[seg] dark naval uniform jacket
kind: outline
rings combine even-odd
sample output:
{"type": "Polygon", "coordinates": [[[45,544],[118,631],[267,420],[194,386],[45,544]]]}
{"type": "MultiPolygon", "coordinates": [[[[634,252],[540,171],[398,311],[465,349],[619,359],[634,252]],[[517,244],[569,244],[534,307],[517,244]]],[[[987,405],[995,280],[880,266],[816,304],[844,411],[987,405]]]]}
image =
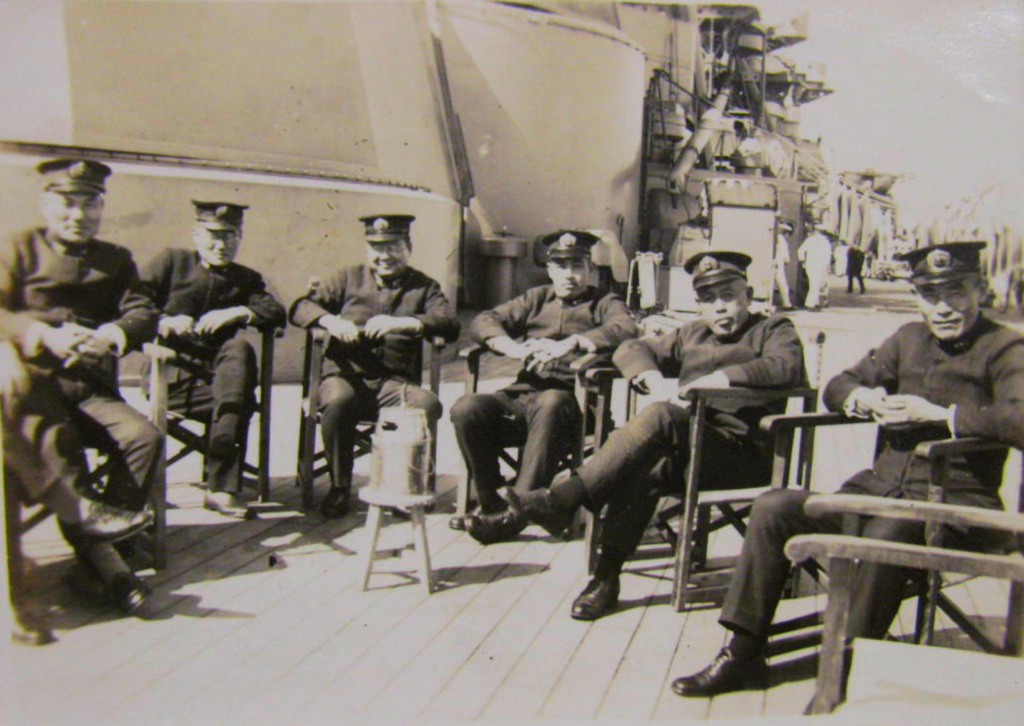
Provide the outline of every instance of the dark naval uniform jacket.
{"type": "MultiPolygon", "coordinates": [[[[257,271],[233,262],[221,267],[203,265],[195,250],[167,249],[158,254],[143,270],[142,279],[164,316],[188,315],[197,320],[209,311],[245,305],[256,317],[248,324],[259,328],[283,326],[285,321],[285,310],[267,290],[263,277],[257,271]]],[[[198,361],[210,363],[222,344],[234,335],[240,326],[224,326],[210,336],[175,338],[168,344],[198,361]]]]}
{"type": "MultiPolygon", "coordinates": [[[[913,455],[920,442],[945,438],[974,436],[994,439],[1017,448],[1024,448],[1024,337],[982,316],[966,336],[948,344],[933,337],[924,322],[908,323],[853,367],[830,380],[823,397],[829,410],[841,411],[848,395],[857,387],[883,387],[888,393],[917,395],[944,408],[955,404],[954,431],[950,431],[945,423],[887,427],[882,429],[882,447],[871,472],[861,472],[843,488],[848,492],[925,499],[929,472],[928,462],[913,455]]],[[[950,476],[946,489],[946,502],[994,508],[1003,508],[998,494],[1006,452],[978,452],[952,458],[950,476]]]]}
{"type": "MultiPolygon", "coordinates": [[[[786,388],[806,385],[802,345],[794,325],[786,317],[751,314],[743,328],[731,337],[723,340],[717,339],[703,320],[694,320],[673,331],[656,337],[629,341],[620,346],[612,360],[628,380],[648,370],[659,370],[666,378],[678,377],[681,386],[719,370],[728,378],[732,387],[773,388],[786,388]]],[[[760,438],[758,423],[763,416],[784,412],[785,400],[761,406],[721,406],[710,411],[712,424],[734,436],[760,438]]]]}
{"type": "MultiPolygon", "coordinates": [[[[24,350],[26,332],[33,322],[42,321],[54,327],[66,322],[94,328],[107,323],[114,323],[124,332],[128,350],[135,349],[156,334],[157,311],[140,280],[131,253],[124,247],[96,239],[81,245],[66,245],[60,241],[47,239],[43,228],[20,232],[0,247],[0,325],[8,336],[24,350]]],[[[35,367],[51,372],[63,372],[62,363],[43,348],[30,362],[35,367]]],[[[114,386],[108,370],[87,366],[106,383],[114,386]]],[[[86,368],[80,364],[69,370],[86,368]]]]}
{"type": "Polygon", "coordinates": [[[323,315],[332,314],[361,326],[376,315],[417,318],[423,325],[422,335],[389,334],[381,341],[361,340],[347,347],[332,338],[326,354],[323,369],[324,376],[337,375],[379,380],[390,378],[416,383],[420,381],[421,337],[440,336],[450,343],[458,338],[460,325],[438,283],[423,273],[410,267],[383,286],[378,285],[371,270],[364,264],[345,268],[321,281],[314,289],[294,302],[289,313],[292,324],[311,329],[323,315]]]}
{"type": "MultiPolygon", "coordinates": [[[[552,285],[542,285],[477,316],[471,324],[470,335],[474,342],[481,344],[494,337],[506,336],[516,339],[524,338],[561,340],[577,334],[596,344],[598,352],[611,351],[622,342],[637,336],[638,329],[625,304],[618,295],[590,287],[581,295],[570,301],[563,301],[556,296],[552,285]]],[[[572,353],[549,367],[543,374],[521,369],[514,384],[507,389],[539,390],[556,389],[573,390],[574,376],[569,366],[578,354],[572,353]]]]}

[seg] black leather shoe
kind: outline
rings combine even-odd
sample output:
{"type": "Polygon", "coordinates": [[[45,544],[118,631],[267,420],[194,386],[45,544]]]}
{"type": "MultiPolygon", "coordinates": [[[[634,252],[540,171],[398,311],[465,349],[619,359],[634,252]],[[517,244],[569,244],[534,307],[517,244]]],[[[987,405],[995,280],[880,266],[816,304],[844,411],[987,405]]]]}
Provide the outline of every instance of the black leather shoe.
{"type": "Polygon", "coordinates": [[[320,514],[326,518],[339,518],[344,516],[349,512],[350,506],[350,491],[348,488],[336,487],[331,487],[321,502],[319,508],[320,514]]]}
{"type": "Polygon", "coordinates": [[[130,511],[114,507],[92,500],[87,500],[87,511],[84,519],[74,523],[62,522],[62,528],[69,542],[79,541],[112,542],[130,537],[145,529],[154,519],[151,511],[130,511]]]}
{"type": "Polygon", "coordinates": [[[138,613],[153,592],[147,584],[131,573],[122,572],[117,574],[109,585],[110,595],[120,609],[126,614],[130,615],[138,613]]]}
{"type": "Polygon", "coordinates": [[[682,697],[710,697],[718,694],[742,690],[752,686],[763,686],[766,667],[763,657],[755,657],[744,659],[736,658],[729,646],[722,648],[712,663],[704,669],[694,674],[675,679],[671,685],[673,692],[682,697]]]}
{"type": "Polygon", "coordinates": [[[525,528],[528,523],[524,518],[515,516],[510,510],[495,514],[475,514],[467,516],[465,522],[467,532],[478,542],[485,545],[512,540],[525,528]]]}
{"type": "Polygon", "coordinates": [[[571,612],[571,618],[579,620],[590,621],[595,620],[613,611],[617,607],[620,588],[618,579],[610,580],[600,580],[595,578],[591,580],[587,586],[573,602],[571,612]]]}
{"type": "Polygon", "coordinates": [[[516,520],[524,520],[541,526],[550,534],[555,537],[561,537],[568,527],[572,524],[574,517],[574,512],[557,509],[552,502],[549,489],[545,488],[535,490],[522,495],[512,488],[504,488],[499,492],[508,504],[510,512],[516,520]]]}

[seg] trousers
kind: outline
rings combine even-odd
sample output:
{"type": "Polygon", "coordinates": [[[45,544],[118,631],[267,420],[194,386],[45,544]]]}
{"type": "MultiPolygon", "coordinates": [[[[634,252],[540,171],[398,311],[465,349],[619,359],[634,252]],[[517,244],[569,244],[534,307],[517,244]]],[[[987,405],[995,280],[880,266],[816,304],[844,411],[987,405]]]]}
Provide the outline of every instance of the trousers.
{"type": "MultiPolygon", "coordinates": [[[[784,552],[785,543],[793,535],[815,533],[842,534],[842,517],[838,515],[813,518],[804,513],[803,504],[812,493],[799,490],[774,489],[761,495],[754,503],[741,553],[722,608],[720,623],[729,628],[737,627],[759,636],[767,636],[790,569],[790,564],[784,552]]],[[[900,606],[906,582],[914,570],[860,561],[855,567],[848,630],[853,637],[881,638],[885,635],[900,606]]],[[[870,517],[861,522],[859,534],[865,537],[895,542],[924,544],[924,523],[877,517],[870,517]]],[[[965,549],[990,548],[1002,544],[1000,536],[983,530],[944,528],[944,545],[965,549]]],[[[864,494],[857,478],[870,474],[865,472],[846,483],[840,492],[864,494]]],[[[912,491],[907,493],[908,498],[917,498],[912,491]]]]}
{"type": "Polygon", "coordinates": [[[141,510],[147,503],[159,457],[162,453],[163,437],[147,418],[123,401],[112,385],[81,366],[55,372],[33,371],[30,390],[20,401],[16,412],[9,420],[5,418],[4,444],[12,443],[5,466],[15,473],[28,499],[34,501],[57,481],[63,481],[82,492],[87,483],[88,469],[84,448],[95,447],[112,457],[112,468],[105,482],[84,493],[108,504],[129,510],[141,510]]]}
{"type": "Polygon", "coordinates": [[[506,389],[493,394],[469,394],[460,398],[453,407],[451,416],[458,444],[476,491],[477,499],[483,511],[495,511],[503,506],[496,490],[505,483],[500,474],[499,453],[507,447],[522,445],[523,449],[515,487],[521,493],[549,486],[562,461],[569,455],[579,436],[581,412],[572,392],[559,389],[537,390],[506,389]]]}
{"type": "MultiPolygon", "coordinates": [[[[596,513],[607,503],[608,511],[601,528],[600,541],[602,553],[615,553],[621,560],[633,555],[663,493],[684,493],[689,454],[690,409],[665,402],[652,403],[611,435],[602,447],[576,473],[586,489],[588,509],[596,513]]],[[[745,488],[768,482],[770,478],[770,458],[756,441],[709,424],[705,431],[702,455],[701,489],[745,488]]]]}
{"type": "Polygon", "coordinates": [[[257,356],[251,344],[239,334],[222,344],[211,359],[197,361],[193,364],[198,370],[171,383],[168,392],[168,409],[186,417],[206,423],[208,442],[220,437],[234,441],[235,447],[207,446],[204,475],[207,485],[212,491],[222,491],[238,484],[250,417],[255,407],[258,372],[257,356]]]}

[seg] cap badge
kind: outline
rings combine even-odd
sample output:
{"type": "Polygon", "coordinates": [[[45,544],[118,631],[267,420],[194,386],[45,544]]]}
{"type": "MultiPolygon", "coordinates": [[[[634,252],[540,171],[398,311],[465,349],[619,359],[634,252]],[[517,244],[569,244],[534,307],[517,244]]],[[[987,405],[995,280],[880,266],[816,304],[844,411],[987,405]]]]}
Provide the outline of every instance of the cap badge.
{"type": "Polygon", "coordinates": [[[215,217],[221,218],[227,216],[229,212],[229,208],[223,205],[218,207],[215,211],[215,217]]]}
{"type": "Polygon", "coordinates": [[[930,252],[927,257],[927,264],[934,269],[944,269],[952,266],[953,259],[951,253],[944,249],[938,249],[930,252]]]}
{"type": "Polygon", "coordinates": [[[372,226],[374,230],[378,232],[382,232],[388,230],[390,226],[388,220],[383,218],[378,218],[373,221],[372,226]]]}
{"type": "Polygon", "coordinates": [[[77,162],[68,168],[68,175],[72,178],[81,178],[87,175],[88,169],[87,165],[83,162],[77,162]]]}
{"type": "Polygon", "coordinates": [[[700,262],[698,266],[698,273],[705,273],[719,269],[720,265],[718,260],[712,257],[704,257],[700,262]]]}
{"type": "Polygon", "coordinates": [[[572,247],[576,245],[577,241],[576,237],[569,233],[567,233],[560,236],[558,240],[558,245],[563,248],[572,247]]]}

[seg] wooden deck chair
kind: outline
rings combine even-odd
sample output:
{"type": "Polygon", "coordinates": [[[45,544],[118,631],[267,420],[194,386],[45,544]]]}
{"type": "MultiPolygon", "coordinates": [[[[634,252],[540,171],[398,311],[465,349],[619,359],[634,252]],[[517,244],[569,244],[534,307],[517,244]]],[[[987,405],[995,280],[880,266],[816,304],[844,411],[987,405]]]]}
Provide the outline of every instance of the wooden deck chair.
{"type": "MultiPolygon", "coordinates": [[[[319,409],[319,389],[322,378],[321,369],[331,336],[323,329],[312,329],[307,331],[302,382],[302,401],[300,413],[297,475],[296,484],[301,487],[303,508],[307,510],[314,506],[314,481],[329,470],[325,451],[317,446],[317,430],[320,418],[319,409]]],[[[441,336],[432,336],[425,339],[416,368],[422,372],[424,365],[428,368],[428,387],[436,396],[440,393],[441,367],[445,341],[441,336]]],[[[353,460],[371,451],[371,435],[376,425],[376,420],[359,421],[356,433],[353,460]]],[[[437,444],[437,430],[434,424],[430,432],[431,436],[430,451],[431,471],[427,482],[428,490],[433,494],[436,490],[436,475],[435,468],[437,444]]],[[[422,385],[422,378],[416,384],[422,385]]]]}
{"type": "MultiPolygon", "coordinates": [[[[586,354],[577,359],[570,365],[575,374],[574,396],[583,414],[576,442],[563,466],[571,468],[578,467],[589,453],[602,443],[610,424],[611,380],[610,374],[614,369],[607,354],[586,354]]],[[[501,356],[484,346],[474,345],[459,351],[459,357],[466,361],[468,376],[466,393],[478,393],[480,379],[481,361],[485,355],[501,356]]],[[[456,514],[464,515],[473,507],[471,478],[468,473],[459,483],[456,500],[456,514]]],[[[518,471],[519,463],[522,452],[522,444],[515,444],[500,452],[499,456],[513,471],[518,471]],[[507,449],[514,449],[515,453],[511,455],[507,449]]]]}
{"type": "MultiPolygon", "coordinates": [[[[171,457],[165,458],[161,465],[165,479],[166,469],[195,451],[206,456],[208,445],[207,433],[197,434],[185,425],[186,421],[194,420],[168,408],[168,385],[170,369],[176,365],[177,354],[173,349],[159,341],[143,345],[143,352],[150,360],[150,370],[148,396],[151,408],[151,418],[160,431],[182,443],[182,448],[171,457]]],[[[246,461],[247,439],[242,441],[240,456],[242,463],[238,485],[239,492],[248,484],[257,490],[260,503],[269,501],[270,491],[271,413],[275,339],[283,335],[283,328],[271,326],[258,328],[261,337],[257,412],[259,421],[259,448],[257,464],[246,461]]],[[[194,373],[209,378],[205,372],[194,373]]],[[[207,426],[207,421],[199,421],[207,426]]]]}
{"type": "MultiPolygon", "coordinates": [[[[838,513],[851,516],[882,516],[926,522],[926,545],[910,545],[843,535],[802,535],[791,538],[786,545],[786,555],[796,563],[811,559],[828,564],[828,598],[815,695],[807,710],[810,714],[829,713],[844,699],[844,676],[848,635],[847,629],[854,562],[869,561],[925,570],[927,586],[922,589],[922,600],[916,632],[918,642],[928,644],[931,640],[936,610],[940,608],[987,653],[1024,657],[1024,466],[1017,513],[990,510],[974,507],[856,495],[819,495],[808,500],[804,509],[811,514],[838,513]],[[938,589],[943,571],[1011,580],[1003,642],[993,641],[938,589]],[[941,548],[941,528],[943,524],[997,529],[1016,535],[1016,552],[978,553],[941,548]]],[[[1006,448],[993,442],[970,438],[922,443],[916,453],[931,461],[932,475],[929,494],[940,500],[950,457],[958,453],[1006,448]]]]}
{"type": "MultiPolygon", "coordinates": [[[[774,453],[771,479],[752,487],[722,490],[701,490],[702,452],[709,411],[720,401],[741,401],[756,405],[795,399],[803,412],[816,411],[822,359],[826,335],[821,331],[807,330],[801,332],[810,387],[783,389],[693,389],[689,393],[692,414],[689,435],[690,462],[686,472],[686,489],[681,503],[659,511],[655,518],[655,525],[667,534],[675,553],[673,576],[672,605],[679,612],[696,603],[719,602],[727,589],[735,558],[728,558],[712,564],[707,558],[709,535],[723,528],[734,527],[742,536],[746,530],[745,521],[757,496],[772,487],[787,487],[791,482],[802,488],[809,488],[813,447],[812,434],[800,437],[797,443],[796,466],[791,466],[795,438],[793,429],[780,429],[774,437],[774,453]],[[677,529],[671,528],[671,521],[678,518],[677,529]]],[[[588,516],[586,547],[589,570],[592,575],[597,564],[600,517],[588,516]]],[[[636,393],[630,388],[627,395],[627,418],[636,411],[636,393]]]]}

